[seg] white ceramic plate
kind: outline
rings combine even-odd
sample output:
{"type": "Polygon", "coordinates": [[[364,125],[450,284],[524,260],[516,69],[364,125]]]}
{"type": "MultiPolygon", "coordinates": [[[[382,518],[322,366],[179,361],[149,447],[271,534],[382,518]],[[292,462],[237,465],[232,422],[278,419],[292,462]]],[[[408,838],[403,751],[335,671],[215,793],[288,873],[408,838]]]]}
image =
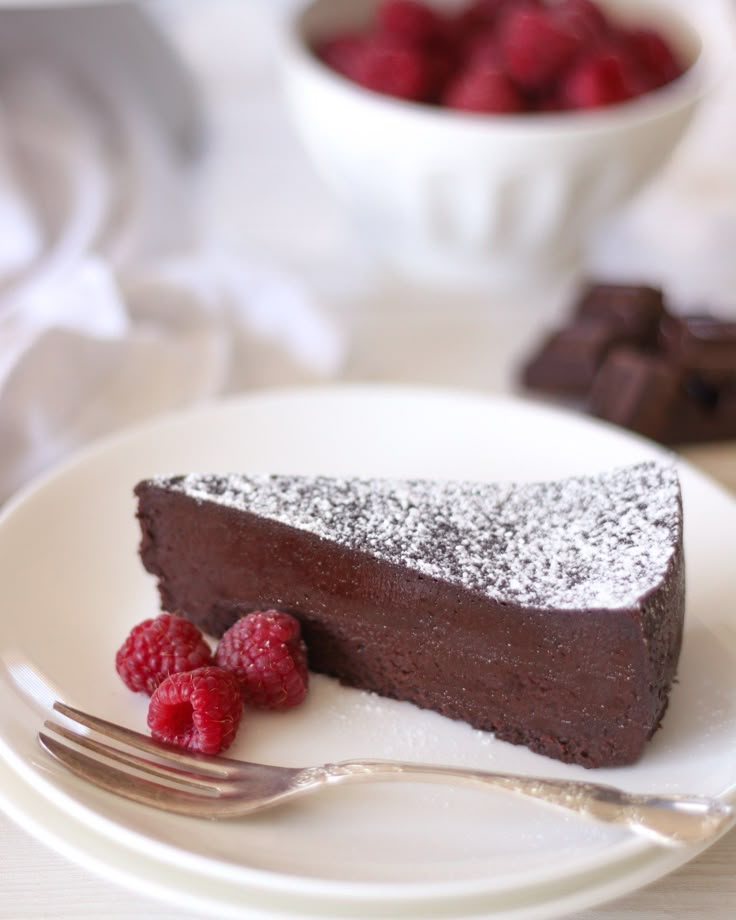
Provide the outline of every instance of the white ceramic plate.
{"type": "MultiPolygon", "coordinates": [[[[664,850],[632,836],[511,797],[431,786],[346,788],[247,820],[224,823],[199,822],[138,807],[83,785],[47,759],[34,740],[50,695],[56,691],[71,703],[143,730],[147,701],[126,691],[114,673],[113,655],[132,625],[157,610],[156,586],[139,565],[132,486],[146,475],[197,470],[228,470],[503,479],[538,479],[606,469],[654,455],[658,449],[604,425],[529,403],[438,391],[359,387],[265,394],[180,415],[113,440],[83,455],[17,499],[0,520],[0,581],[4,586],[5,614],[0,622],[0,752],[6,808],[14,818],[52,846],[110,878],[224,916],[246,915],[269,917],[553,917],[625,893],[664,874],[693,856],[694,850],[664,850]]],[[[680,676],[665,723],[636,767],[596,772],[595,778],[631,789],[725,795],[736,785],[736,636],[729,620],[736,596],[736,574],[730,558],[736,535],[736,502],[683,464],[688,574],[688,621],[680,676]]],[[[396,757],[557,776],[591,778],[586,770],[557,763],[412,706],[341,688],[327,678],[316,678],[306,707],[290,714],[249,716],[232,754],[294,765],[358,756],[396,757]]]]}

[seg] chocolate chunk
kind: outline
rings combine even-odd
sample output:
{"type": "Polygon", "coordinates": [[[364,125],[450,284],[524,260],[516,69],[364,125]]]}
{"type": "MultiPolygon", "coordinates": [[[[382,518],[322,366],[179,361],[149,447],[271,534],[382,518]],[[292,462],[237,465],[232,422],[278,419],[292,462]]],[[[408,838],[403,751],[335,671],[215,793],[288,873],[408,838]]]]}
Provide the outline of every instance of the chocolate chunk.
{"type": "Polygon", "coordinates": [[[607,352],[619,341],[616,330],[603,320],[592,318],[578,320],[550,336],[523,369],[523,380],[527,387],[563,394],[584,395],[588,391],[607,352]]]}
{"type": "Polygon", "coordinates": [[[590,318],[604,321],[616,332],[618,341],[625,341],[645,347],[653,346],[656,342],[658,328],[665,311],[663,294],[661,290],[645,286],[602,284],[594,284],[589,286],[577,303],[575,314],[577,318],[590,318]]]}
{"type": "Polygon", "coordinates": [[[688,370],[696,372],[706,379],[711,375],[717,378],[736,376],[736,322],[726,322],[707,315],[678,317],[668,316],[662,321],[659,336],[660,348],[668,358],[688,370]]]}
{"type": "Polygon", "coordinates": [[[691,315],[680,317],[667,316],[661,325],[660,338],[662,352],[670,362],[682,368],[685,372],[684,397],[673,416],[670,437],[672,443],[691,443],[736,438],[736,322],[725,322],[709,315],[691,315]]]}
{"type": "Polygon", "coordinates": [[[588,407],[590,412],[598,417],[623,426],[652,439],[663,441],[669,440],[671,432],[671,421],[680,401],[683,384],[683,372],[668,363],[658,356],[641,352],[631,348],[619,348],[610,353],[600,370],[591,389],[588,407]]]}
{"type": "Polygon", "coordinates": [[[686,375],[684,386],[685,396],[678,404],[673,414],[667,441],[674,444],[710,442],[736,438],[736,374],[730,379],[722,379],[718,385],[706,381],[697,374],[686,375]]]}
{"type": "Polygon", "coordinates": [[[688,399],[692,401],[694,405],[699,407],[704,410],[715,410],[718,406],[721,400],[721,388],[715,384],[707,381],[697,374],[692,374],[687,377],[685,381],[685,393],[688,399]]]}
{"type": "Polygon", "coordinates": [[[523,381],[527,387],[555,394],[588,399],[588,408],[593,414],[652,438],[671,444],[702,442],[736,438],[736,321],[724,321],[707,314],[674,316],[665,309],[663,293],[656,288],[630,285],[590,284],[578,300],[570,323],[549,337],[523,370],[523,381]]]}

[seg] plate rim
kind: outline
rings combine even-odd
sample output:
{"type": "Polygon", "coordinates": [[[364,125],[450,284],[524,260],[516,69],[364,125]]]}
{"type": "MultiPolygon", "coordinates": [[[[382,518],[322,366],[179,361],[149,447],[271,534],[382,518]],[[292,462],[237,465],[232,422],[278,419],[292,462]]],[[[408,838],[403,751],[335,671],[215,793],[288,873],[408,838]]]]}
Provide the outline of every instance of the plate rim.
{"type": "Polygon", "coordinates": [[[513,405],[525,411],[540,413],[597,430],[625,443],[638,445],[652,454],[671,461],[679,468],[686,468],[688,473],[722,492],[725,498],[736,505],[736,497],[724,487],[674,451],[604,420],[579,413],[572,409],[528,396],[485,392],[479,388],[394,383],[351,382],[338,384],[322,383],[266,388],[256,391],[231,394],[184,407],[171,409],[96,438],[78,447],[67,456],[32,477],[11,495],[0,508],[0,526],[15,508],[53,480],[82,463],[88,462],[97,455],[120,447],[129,441],[143,437],[148,433],[216,412],[228,412],[253,403],[298,399],[351,398],[358,396],[366,398],[381,397],[439,398],[462,401],[470,400],[487,405],[513,405]]]}
{"type": "MultiPolygon", "coordinates": [[[[44,821],[28,817],[28,810],[18,808],[17,799],[9,799],[5,794],[7,778],[43,807],[47,801],[0,757],[0,808],[11,820],[53,851],[86,869],[97,877],[170,905],[193,906],[195,911],[226,910],[222,917],[243,917],[241,895],[257,893],[258,887],[240,884],[229,898],[218,888],[214,894],[207,894],[198,888],[210,880],[205,877],[200,881],[190,872],[135,851],[114,838],[101,834],[72,817],[74,840],[70,839],[68,823],[70,816],[53,802],[52,807],[64,824],[64,834],[49,829],[44,806],[44,821]],[[117,856],[116,862],[94,856],[90,859],[91,846],[77,843],[78,836],[101,842],[117,856]],[[155,862],[157,869],[155,881],[142,876],[141,866],[148,867],[155,862]],[[157,870],[173,878],[162,882],[157,870]]],[[[432,910],[438,920],[463,920],[482,916],[502,920],[551,920],[569,915],[571,911],[583,910],[635,891],[663,877],[688,862],[704,850],[664,850],[654,847],[644,863],[636,854],[623,861],[634,866],[626,878],[637,875],[636,884],[624,891],[615,887],[620,877],[611,873],[614,866],[604,866],[583,874],[590,882],[588,887],[545,884],[522,889],[521,894],[535,893],[545,899],[519,905],[501,903],[489,908],[487,896],[482,892],[470,893],[463,899],[460,913],[452,906],[459,901],[453,894],[445,898],[442,911],[432,910]],[[663,871],[656,850],[669,854],[668,867],[663,871]],[[544,887],[555,892],[555,901],[544,897],[544,887]]],[[[247,916],[275,920],[333,920],[344,915],[332,912],[341,909],[342,899],[323,895],[323,901],[317,899],[308,913],[301,911],[284,913],[282,907],[252,913],[249,903],[247,916]]],[[[351,911],[350,915],[358,920],[372,920],[379,916],[370,910],[363,912],[351,911]]],[[[423,902],[407,901],[403,906],[408,911],[426,906],[423,902]]],[[[395,914],[410,920],[425,916],[402,911],[395,914]]],[[[383,901],[369,907],[382,908],[383,901]]],[[[439,905],[430,897],[433,908],[439,905]]]]}

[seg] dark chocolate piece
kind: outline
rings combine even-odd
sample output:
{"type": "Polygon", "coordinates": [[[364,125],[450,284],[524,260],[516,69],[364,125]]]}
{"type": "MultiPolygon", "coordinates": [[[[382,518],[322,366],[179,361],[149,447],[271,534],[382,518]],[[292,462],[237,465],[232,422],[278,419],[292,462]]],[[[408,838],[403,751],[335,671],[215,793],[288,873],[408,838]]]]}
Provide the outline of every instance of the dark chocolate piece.
{"type": "Polygon", "coordinates": [[[679,404],[684,379],[682,371],[670,365],[659,357],[629,348],[621,348],[611,352],[601,368],[592,387],[588,404],[589,411],[595,416],[626,427],[644,436],[661,441],[667,441],[670,435],[673,415],[679,404]]]}
{"type": "Polygon", "coordinates": [[[660,345],[662,353],[671,365],[681,368],[684,376],[683,397],[673,413],[668,438],[671,443],[692,443],[722,440],[736,437],[736,322],[722,321],[708,315],[692,315],[680,317],[666,316],[660,328],[660,345]]]}
{"type": "Polygon", "coordinates": [[[736,438],[736,376],[730,380],[722,380],[716,385],[700,378],[696,373],[685,377],[684,386],[687,397],[680,400],[672,417],[669,432],[665,442],[673,444],[684,444],[722,441],[736,438]]]}
{"type": "Polygon", "coordinates": [[[523,381],[527,387],[560,394],[583,396],[587,394],[597,372],[611,349],[619,345],[630,344],[644,348],[655,347],[660,320],[664,313],[662,292],[651,287],[607,284],[597,284],[589,286],[578,301],[571,321],[549,337],[527,363],[522,371],[523,381]]]}
{"type": "Polygon", "coordinates": [[[550,336],[522,370],[522,381],[529,389],[583,399],[590,413],[667,444],[706,442],[736,438],[736,321],[720,320],[707,314],[675,316],[666,311],[662,292],[653,287],[597,284],[588,287],[576,304],[570,323],[550,336]]]}
{"type": "Polygon", "coordinates": [[[705,315],[692,315],[679,317],[669,316],[662,322],[659,335],[661,350],[669,360],[690,371],[697,372],[703,380],[712,375],[715,379],[736,377],[736,322],[721,321],[713,317],[705,315]]]}
{"type": "Polygon", "coordinates": [[[604,321],[590,318],[576,321],[552,335],[526,365],[523,371],[523,380],[528,387],[562,394],[583,395],[588,391],[607,352],[619,341],[616,330],[604,321]]]}
{"type": "Polygon", "coordinates": [[[575,317],[596,319],[606,322],[615,332],[617,341],[625,341],[645,347],[653,346],[656,341],[659,324],[665,312],[663,293],[660,289],[641,285],[593,284],[588,287],[578,302],[575,311],[575,317]]]}
{"type": "Polygon", "coordinates": [[[254,608],[274,607],[293,613],[302,623],[312,669],[335,676],[347,684],[430,708],[546,755],[592,767],[631,763],[638,759],[664,713],[680,650],[684,605],[684,573],[681,504],[676,472],[670,467],[651,462],[605,474],[544,484],[498,485],[483,483],[340,479],[322,477],[193,475],[144,481],[136,487],[143,564],[157,577],[163,609],[182,614],[216,635],[254,608]]]}

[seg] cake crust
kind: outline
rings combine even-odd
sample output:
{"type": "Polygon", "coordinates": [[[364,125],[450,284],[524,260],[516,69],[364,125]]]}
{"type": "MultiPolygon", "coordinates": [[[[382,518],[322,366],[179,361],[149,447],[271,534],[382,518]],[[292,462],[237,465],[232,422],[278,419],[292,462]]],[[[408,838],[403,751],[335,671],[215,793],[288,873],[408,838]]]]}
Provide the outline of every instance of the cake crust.
{"type": "Polygon", "coordinates": [[[301,619],[312,668],[352,685],[429,708],[550,756],[591,767],[634,763],[662,719],[679,657],[684,610],[681,494],[674,469],[650,462],[613,473],[543,484],[505,485],[270,476],[193,475],[145,480],[136,487],[143,564],[157,578],[163,609],[182,614],[216,636],[243,614],[270,606],[287,611],[301,619]]]}

